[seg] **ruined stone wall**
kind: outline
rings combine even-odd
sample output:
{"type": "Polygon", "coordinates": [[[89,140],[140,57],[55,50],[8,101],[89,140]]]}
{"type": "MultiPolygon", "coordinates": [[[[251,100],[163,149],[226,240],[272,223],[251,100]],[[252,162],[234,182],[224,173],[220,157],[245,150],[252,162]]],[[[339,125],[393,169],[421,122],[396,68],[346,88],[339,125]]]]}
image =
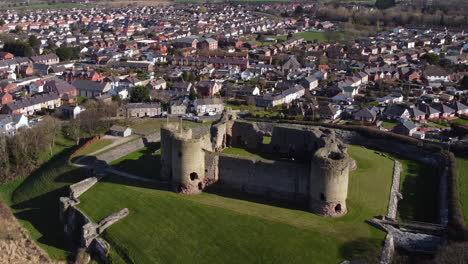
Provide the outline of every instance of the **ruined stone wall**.
{"type": "Polygon", "coordinates": [[[219,183],[222,188],[232,189],[238,191],[262,195],[289,200],[303,201],[305,197],[308,197],[309,183],[309,164],[305,163],[266,160],[254,158],[242,157],[226,154],[219,154],[219,183]]]}
{"type": "Polygon", "coordinates": [[[263,142],[264,133],[258,128],[256,123],[240,121],[235,121],[232,126],[230,138],[230,145],[234,147],[238,147],[250,149],[260,149],[263,142]]]}
{"type": "Polygon", "coordinates": [[[219,180],[219,157],[218,153],[211,152],[209,151],[205,151],[205,181],[207,185],[213,184],[219,180]]]}
{"type": "Polygon", "coordinates": [[[322,131],[330,131],[323,129],[321,130],[317,128],[299,127],[292,127],[278,126],[273,128],[272,139],[271,144],[270,144],[272,152],[277,152],[291,155],[301,159],[305,157],[309,158],[316,150],[325,146],[325,140],[321,137],[324,132],[322,131]]]}
{"type": "Polygon", "coordinates": [[[71,198],[72,197],[76,199],[93,186],[98,182],[98,178],[96,177],[90,177],[86,179],[74,184],[69,186],[71,198]]]}

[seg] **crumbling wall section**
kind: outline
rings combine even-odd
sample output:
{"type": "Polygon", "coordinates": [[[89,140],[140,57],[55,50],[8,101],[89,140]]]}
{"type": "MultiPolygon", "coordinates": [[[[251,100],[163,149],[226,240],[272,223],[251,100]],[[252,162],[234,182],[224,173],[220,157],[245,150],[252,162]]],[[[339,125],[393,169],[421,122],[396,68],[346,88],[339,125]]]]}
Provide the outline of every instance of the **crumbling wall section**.
{"type": "Polygon", "coordinates": [[[279,153],[287,154],[298,159],[310,158],[316,150],[325,146],[325,141],[322,136],[327,133],[331,133],[330,130],[316,128],[304,127],[292,127],[278,126],[273,129],[272,138],[269,151],[279,153]]]}
{"type": "Polygon", "coordinates": [[[260,149],[263,142],[263,137],[264,135],[262,131],[258,128],[256,123],[241,121],[235,121],[232,126],[230,140],[230,146],[234,147],[238,147],[250,149],[260,149]]]}
{"type": "Polygon", "coordinates": [[[80,202],[78,198],[95,184],[99,181],[97,177],[91,177],[69,186],[69,195],[65,197],[60,197],[59,202],[59,217],[63,225],[65,236],[71,247],[76,249],[85,248],[87,252],[92,254],[107,263],[110,247],[108,243],[98,237],[106,228],[125,217],[129,214],[129,210],[125,208],[118,212],[104,219],[98,223],[93,223],[90,218],[85,215],[86,214],[76,207],[80,202]]]}
{"type": "Polygon", "coordinates": [[[205,151],[205,182],[206,186],[210,185],[217,182],[219,179],[219,155],[216,153],[208,151],[205,151]]]}
{"type": "Polygon", "coordinates": [[[98,182],[98,178],[96,177],[90,177],[88,178],[83,180],[77,183],[73,184],[69,186],[70,196],[75,199],[76,199],[92,187],[98,182]]]}

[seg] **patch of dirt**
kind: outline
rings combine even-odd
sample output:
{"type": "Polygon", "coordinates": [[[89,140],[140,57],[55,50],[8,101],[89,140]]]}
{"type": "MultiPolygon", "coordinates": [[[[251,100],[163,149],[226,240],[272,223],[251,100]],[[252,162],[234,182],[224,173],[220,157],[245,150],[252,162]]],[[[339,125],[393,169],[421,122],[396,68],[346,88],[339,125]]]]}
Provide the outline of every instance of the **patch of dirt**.
{"type": "Polygon", "coordinates": [[[30,238],[25,230],[21,226],[8,207],[4,202],[0,200],[0,263],[11,264],[52,264],[66,263],[64,262],[60,262],[52,261],[44,251],[30,238]]]}

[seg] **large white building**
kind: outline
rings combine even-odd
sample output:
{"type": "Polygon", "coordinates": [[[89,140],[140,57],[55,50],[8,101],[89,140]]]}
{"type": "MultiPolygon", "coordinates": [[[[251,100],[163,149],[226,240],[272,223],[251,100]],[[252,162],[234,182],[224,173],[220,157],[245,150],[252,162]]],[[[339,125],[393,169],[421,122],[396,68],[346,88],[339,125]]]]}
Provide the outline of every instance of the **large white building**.
{"type": "Polygon", "coordinates": [[[13,114],[9,115],[0,115],[0,134],[8,136],[14,136],[21,127],[28,127],[28,120],[26,116],[21,114],[13,114]]]}

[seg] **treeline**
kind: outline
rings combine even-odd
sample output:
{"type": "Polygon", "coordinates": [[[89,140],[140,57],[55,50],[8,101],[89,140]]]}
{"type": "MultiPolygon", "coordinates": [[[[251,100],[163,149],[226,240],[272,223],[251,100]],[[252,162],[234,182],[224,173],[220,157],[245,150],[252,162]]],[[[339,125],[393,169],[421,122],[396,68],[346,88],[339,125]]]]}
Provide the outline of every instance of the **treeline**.
{"type": "Polygon", "coordinates": [[[6,182],[27,174],[40,165],[48,156],[52,155],[55,147],[56,139],[61,130],[61,124],[59,120],[50,116],[46,116],[39,124],[30,129],[20,129],[16,135],[11,137],[0,135],[0,183],[6,182]]]}
{"type": "Polygon", "coordinates": [[[466,3],[461,3],[451,7],[443,6],[447,8],[437,8],[433,7],[429,8],[420,7],[412,5],[399,5],[390,8],[384,9],[368,8],[362,7],[358,9],[352,9],[337,5],[328,5],[317,10],[317,15],[318,19],[346,22],[358,25],[374,26],[378,25],[385,26],[393,26],[418,25],[437,26],[462,27],[468,24],[468,17],[464,12],[464,8],[460,9],[460,5],[465,7],[466,3]]]}
{"type": "Polygon", "coordinates": [[[62,122],[59,118],[62,116],[58,110],[53,116],[45,116],[42,121],[30,128],[21,128],[16,135],[11,137],[0,135],[0,183],[8,182],[31,173],[32,171],[40,166],[52,156],[56,154],[56,145],[57,139],[73,141],[76,145],[80,144],[81,139],[87,139],[106,132],[113,123],[113,117],[116,117],[118,106],[115,104],[106,104],[90,100],[85,102],[86,110],[80,114],[78,118],[69,122],[62,122]]]}
{"type": "MultiPolygon", "coordinates": [[[[71,140],[72,140],[78,145],[81,139],[86,138],[91,138],[97,135],[105,133],[113,124],[113,119],[116,115],[119,107],[115,102],[108,104],[101,102],[97,102],[93,100],[86,100],[83,104],[85,111],[80,113],[80,115],[75,119],[70,121],[64,128],[64,135],[71,140]]],[[[56,115],[60,117],[60,114],[56,115]]]]}
{"type": "Polygon", "coordinates": [[[31,46],[28,42],[20,41],[9,41],[4,44],[3,51],[12,53],[16,56],[23,57],[29,57],[34,55],[34,52],[31,46]]]}

